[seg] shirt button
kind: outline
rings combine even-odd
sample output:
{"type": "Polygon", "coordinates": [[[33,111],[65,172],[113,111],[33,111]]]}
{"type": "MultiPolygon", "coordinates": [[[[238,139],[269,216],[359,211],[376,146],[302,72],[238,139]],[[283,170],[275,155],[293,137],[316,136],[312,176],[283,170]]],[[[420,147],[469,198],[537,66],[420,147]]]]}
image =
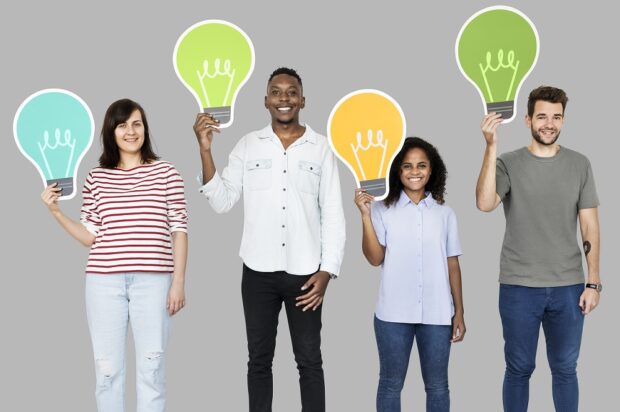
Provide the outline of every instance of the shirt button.
{"type": "Polygon", "coordinates": [[[286,173],[288,171],[284,170],[283,169],[283,173],[286,173]]]}
{"type": "Polygon", "coordinates": [[[284,210],[287,208],[284,206],[281,208],[284,210]]]}
{"type": "Polygon", "coordinates": [[[285,225],[282,225],[282,228],[285,228],[285,225]]]}
{"type": "Polygon", "coordinates": [[[288,153],[286,152],[282,153],[285,155],[288,153]]]}
{"type": "Polygon", "coordinates": [[[285,243],[282,243],[283,248],[285,245],[285,243]]]}

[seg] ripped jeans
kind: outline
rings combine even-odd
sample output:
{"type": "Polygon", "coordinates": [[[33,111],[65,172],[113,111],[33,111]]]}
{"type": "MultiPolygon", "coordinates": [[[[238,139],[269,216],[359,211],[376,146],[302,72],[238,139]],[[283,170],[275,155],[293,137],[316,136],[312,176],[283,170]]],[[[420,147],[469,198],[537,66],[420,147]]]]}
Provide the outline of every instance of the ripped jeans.
{"type": "Polygon", "coordinates": [[[130,321],[135,344],[136,364],[137,412],[161,412],[165,410],[166,395],[165,384],[165,360],[164,356],[169,330],[169,316],[166,309],[167,296],[171,281],[171,274],[143,273],[107,274],[106,275],[86,274],[86,308],[96,367],[96,399],[99,412],[124,412],[125,376],[125,354],[127,343],[127,326],[130,321]]]}

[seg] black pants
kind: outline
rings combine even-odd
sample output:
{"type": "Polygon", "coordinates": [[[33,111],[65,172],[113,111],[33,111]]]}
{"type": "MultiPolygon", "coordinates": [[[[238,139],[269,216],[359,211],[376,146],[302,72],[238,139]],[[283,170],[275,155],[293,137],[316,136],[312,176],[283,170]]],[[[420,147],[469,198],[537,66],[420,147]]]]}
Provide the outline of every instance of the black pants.
{"type": "Polygon", "coordinates": [[[289,274],[283,271],[273,272],[257,272],[243,265],[242,292],[249,356],[247,380],[248,386],[250,412],[270,412],[272,407],[273,386],[272,365],[275,350],[278,318],[283,302],[286,310],[293,350],[300,376],[299,381],[301,394],[302,412],[325,412],[325,390],[320,347],[321,315],[321,306],[315,310],[302,311],[302,306],[295,307],[295,298],[304,293],[300,288],[312,275],[301,276],[289,274]]]}

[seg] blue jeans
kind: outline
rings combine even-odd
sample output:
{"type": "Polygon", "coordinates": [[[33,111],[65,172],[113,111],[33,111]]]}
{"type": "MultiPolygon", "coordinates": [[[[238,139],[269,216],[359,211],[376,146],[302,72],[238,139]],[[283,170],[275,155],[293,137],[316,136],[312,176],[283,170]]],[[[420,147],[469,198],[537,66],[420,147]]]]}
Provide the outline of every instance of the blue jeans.
{"type": "Polygon", "coordinates": [[[583,284],[559,287],[529,287],[500,284],[499,307],[503,328],[506,368],[503,387],[503,396],[504,412],[527,412],[529,396],[529,379],[535,368],[536,351],[541,323],[545,334],[547,355],[552,375],[552,387],[555,410],[559,412],[577,412],[579,396],[576,369],[580,348],[584,318],[578,305],[580,296],[584,289],[583,284]]]}
{"type": "Polygon", "coordinates": [[[374,325],[380,361],[380,376],[376,404],[378,412],[401,412],[401,392],[405,380],[414,338],[416,338],[420,360],[421,368],[426,394],[426,412],[442,412],[449,411],[450,407],[448,380],[448,367],[451,342],[452,327],[448,325],[434,325],[399,323],[382,321],[375,316],[374,325]]]}
{"type": "Polygon", "coordinates": [[[86,274],[86,310],[93,347],[96,370],[96,397],[98,412],[122,412],[126,409],[124,404],[125,382],[125,358],[128,322],[131,322],[136,352],[136,372],[137,412],[164,412],[166,400],[165,377],[165,359],[164,354],[167,342],[169,327],[169,317],[166,307],[167,296],[171,281],[171,274],[146,273],[106,274],[86,274]]]}

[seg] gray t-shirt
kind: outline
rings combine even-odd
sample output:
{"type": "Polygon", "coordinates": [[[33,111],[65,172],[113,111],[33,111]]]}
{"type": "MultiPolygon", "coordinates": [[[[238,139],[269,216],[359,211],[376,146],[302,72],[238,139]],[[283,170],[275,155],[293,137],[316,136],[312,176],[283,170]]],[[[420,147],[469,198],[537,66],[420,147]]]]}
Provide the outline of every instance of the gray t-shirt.
{"type": "Polygon", "coordinates": [[[536,157],[526,147],[498,156],[496,171],[496,190],[503,203],[506,220],[506,227],[500,262],[500,283],[533,287],[554,287],[582,283],[584,279],[581,252],[577,239],[577,219],[579,209],[598,207],[599,203],[590,162],[584,155],[564,147],[553,157],[546,158],[536,157]]]}

